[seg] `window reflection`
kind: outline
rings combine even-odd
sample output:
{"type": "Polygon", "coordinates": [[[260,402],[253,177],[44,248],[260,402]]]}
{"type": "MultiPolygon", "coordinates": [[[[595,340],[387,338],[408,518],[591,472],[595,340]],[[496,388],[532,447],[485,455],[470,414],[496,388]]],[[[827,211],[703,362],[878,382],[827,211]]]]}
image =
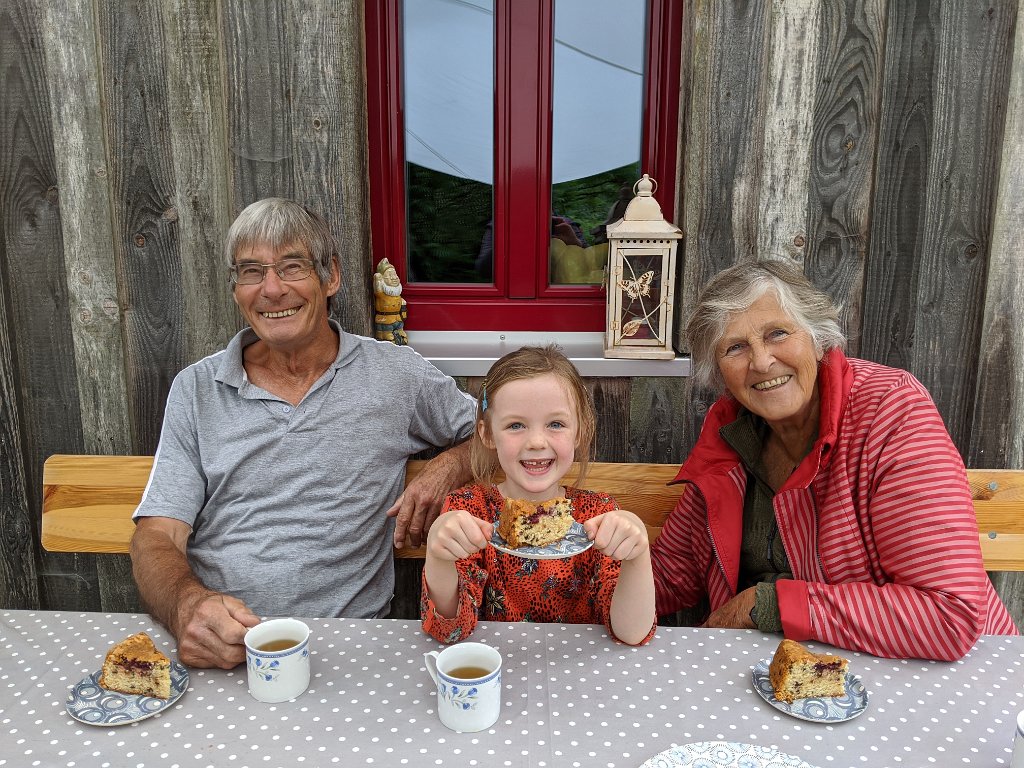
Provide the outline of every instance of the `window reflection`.
{"type": "Polygon", "coordinates": [[[487,245],[493,205],[494,0],[414,0],[403,3],[403,88],[405,108],[405,162],[407,206],[407,281],[472,283],[491,281],[491,254],[487,245]]]}
{"type": "Polygon", "coordinates": [[[647,0],[555,0],[554,43],[552,183],[552,235],[549,253],[549,283],[554,284],[600,284],[603,279],[607,256],[606,225],[620,219],[632,195],[632,186],[641,174],[642,118],[646,45],[647,0]],[[580,235],[573,243],[564,225],[580,235]]]}

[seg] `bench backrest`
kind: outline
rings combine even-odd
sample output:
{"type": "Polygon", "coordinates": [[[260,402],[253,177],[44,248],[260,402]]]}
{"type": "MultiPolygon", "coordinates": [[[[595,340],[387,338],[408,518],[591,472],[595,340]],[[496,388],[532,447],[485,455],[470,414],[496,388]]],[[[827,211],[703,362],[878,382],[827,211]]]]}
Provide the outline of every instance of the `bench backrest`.
{"type": "MultiPolygon", "coordinates": [[[[44,463],[43,486],[42,547],[51,552],[126,553],[134,527],[131,519],[150,474],[152,456],[53,455],[44,463]]],[[[1024,470],[968,470],[985,567],[991,571],[1024,571],[1024,470]]],[[[680,485],[666,486],[679,469],[676,465],[662,464],[594,462],[582,487],[611,493],[623,508],[631,510],[643,519],[653,542],[684,488],[680,485]]],[[[424,548],[398,550],[396,557],[423,558],[424,548]]],[[[406,481],[419,472],[425,462],[409,461],[406,481]]]]}

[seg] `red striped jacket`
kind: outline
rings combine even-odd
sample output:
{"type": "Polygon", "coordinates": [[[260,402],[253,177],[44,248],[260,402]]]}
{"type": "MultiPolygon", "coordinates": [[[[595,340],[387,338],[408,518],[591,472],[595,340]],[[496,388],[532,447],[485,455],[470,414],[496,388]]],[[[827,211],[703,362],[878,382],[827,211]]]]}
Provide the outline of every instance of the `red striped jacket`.
{"type": "MultiPolygon", "coordinates": [[[[775,514],[794,578],[776,583],[784,635],[797,641],[811,639],[884,657],[953,660],[962,657],[982,634],[1017,634],[1017,629],[983,569],[977,526],[963,463],[927,390],[908,372],[847,357],[838,349],[828,352],[819,367],[820,435],[812,450],[774,497],[775,514]]],[[[707,414],[697,444],[675,480],[690,483],[652,548],[658,614],[693,605],[706,594],[714,611],[737,593],[746,472],[737,454],[719,437],[719,428],[737,418],[739,404],[727,395],[716,402],[707,414]]]]}

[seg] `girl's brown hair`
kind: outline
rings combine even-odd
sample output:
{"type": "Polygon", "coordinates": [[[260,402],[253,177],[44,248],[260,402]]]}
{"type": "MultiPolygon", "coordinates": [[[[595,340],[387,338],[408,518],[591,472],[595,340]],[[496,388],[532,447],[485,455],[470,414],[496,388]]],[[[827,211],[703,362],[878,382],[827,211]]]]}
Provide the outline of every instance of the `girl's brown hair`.
{"type": "Polygon", "coordinates": [[[504,385],[510,382],[552,374],[563,382],[567,391],[574,400],[578,425],[577,443],[574,457],[579,469],[573,488],[583,484],[589,464],[596,427],[596,418],[592,399],[578,371],[557,345],[525,346],[500,358],[491,367],[483,384],[477,407],[477,429],[471,445],[471,465],[476,483],[492,484],[499,466],[496,451],[486,447],[480,438],[479,429],[490,431],[489,404],[504,385]]]}

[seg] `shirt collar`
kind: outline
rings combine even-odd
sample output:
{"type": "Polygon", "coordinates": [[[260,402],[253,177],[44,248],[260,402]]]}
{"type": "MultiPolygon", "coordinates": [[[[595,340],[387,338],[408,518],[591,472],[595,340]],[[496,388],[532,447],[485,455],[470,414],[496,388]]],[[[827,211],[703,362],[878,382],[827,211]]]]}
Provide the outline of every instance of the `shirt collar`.
{"type": "MultiPolygon", "coordinates": [[[[215,381],[240,389],[248,383],[244,367],[244,349],[260,339],[251,327],[245,327],[231,339],[226,348],[216,372],[215,381]]],[[[338,335],[339,340],[338,351],[332,367],[337,369],[344,365],[353,352],[353,345],[346,342],[346,334],[336,320],[329,318],[328,322],[331,327],[338,335]]]]}

